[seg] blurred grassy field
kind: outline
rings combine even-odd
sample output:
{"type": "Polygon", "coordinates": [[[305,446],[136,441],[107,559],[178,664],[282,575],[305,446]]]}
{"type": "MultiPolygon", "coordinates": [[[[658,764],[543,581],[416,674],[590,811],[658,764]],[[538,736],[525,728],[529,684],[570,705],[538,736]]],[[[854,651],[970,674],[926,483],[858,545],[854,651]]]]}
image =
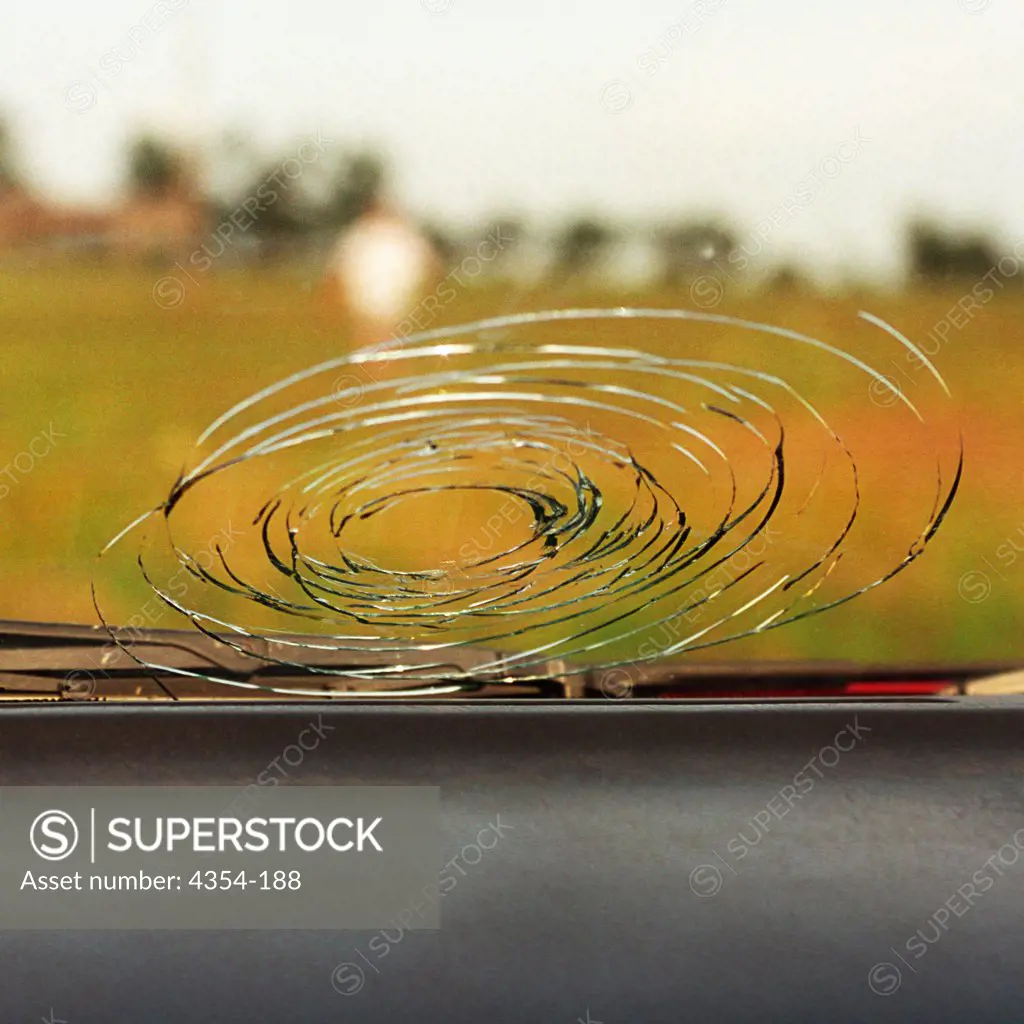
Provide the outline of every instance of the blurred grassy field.
{"type": "MultiPolygon", "coordinates": [[[[89,587],[96,553],[124,524],[163,498],[200,430],[235,401],[295,370],[349,349],[344,327],[322,299],[317,282],[296,272],[271,271],[213,274],[190,288],[181,307],[161,310],[152,298],[157,273],[138,268],[63,266],[0,271],[0,371],[4,385],[0,425],[0,467],[7,466],[0,503],[0,617],[95,622],[89,587]]],[[[1024,553],[1024,477],[1020,448],[1024,440],[1024,291],[1006,289],[956,330],[934,358],[954,393],[949,415],[963,430],[966,452],[965,482],[949,520],[923,558],[890,584],[837,611],[711,653],[716,658],[816,657],[911,661],[1024,657],[1024,557],[1006,545],[1014,540],[1024,553]]],[[[918,341],[941,321],[966,288],[895,295],[727,294],[715,311],[781,325],[843,343],[860,309],[868,309],[918,341]]],[[[516,292],[495,285],[461,292],[431,323],[433,327],[500,313],[578,305],[691,306],[687,292],[622,295],[566,288],[516,292]]],[[[872,411],[861,395],[830,394],[825,380],[820,398],[849,408],[851,423],[872,411]]],[[[883,427],[873,439],[881,452],[890,441],[883,427]]],[[[713,331],[707,354],[716,351],[713,331]]]]}

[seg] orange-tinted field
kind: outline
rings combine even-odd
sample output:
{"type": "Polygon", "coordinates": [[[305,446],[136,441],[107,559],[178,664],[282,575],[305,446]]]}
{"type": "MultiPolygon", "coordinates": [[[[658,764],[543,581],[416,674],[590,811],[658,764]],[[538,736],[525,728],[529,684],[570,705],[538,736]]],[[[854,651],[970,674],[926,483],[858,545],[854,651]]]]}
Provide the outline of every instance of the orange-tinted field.
{"type": "MultiPolygon", "coordinates": [[[[189,292],[179,309],[162,310],[151,299],[155,275],[136,269],[62,267],[53,271],[6,271],[0,282],[0,365],[4,383],[0,470],[0,617],[94,622],[89,583],[97,552],[122,526],[163,498],[202,429],[236,400],[296,370],[347,351],[346,329],[320,301],[315,284],[292,272],[210,277],[189,292]]],[[[964,481],[951,514],[922,558],[890,583],[836,611],[710,652],[715,657],[827,657],[901,661],[1008,658],[1024,654],[1024,479],[1019,448],[1024,439],[1024,294],[1005,291],[951,332],[933,357],[953,393],[945,402],[922,368],[904,360],[897,344],[885,349],[855,317],[866,308],[933,350],[929,333],[961,295],[952,291],[836,298],[813,295],[727,295],[714,312],[768,322],[813,335],[857,353],[870,349],[872,363],[899,382],[908,398],[920,404],[931,426],[927,435],[909,429],[879,392],[849,388],[846,377],[821,370],[791,346],[780,346],[765,369],[811,386],[816,403],[858,455],[865,513],[855,569],[867,578],[891,559],[893,546],[920,531],[936,481],[920,471],[931,439],[947,454],[962,428],[966,455],[964,481]]],[[[494,285],[460,294],[430,326],[461,322],[497,313],[571,305],[688,306],[688,295],[521,292],[494,285]]],[[[405,530],[392,546],[393,558],[430,564],[450,558],[487,517],[482,507],[440,523],[437,503],[424,502],[419,512],[406,508],[405,530]]],[[[656,330],[613,340],[669,355],[728,360],[736,358],[736,338],[726,326],[704,325],[692,352],[669,351],[676,336],[656,330]]],[[[640,460],[659,460],[657,438],[638,431],[625,440],[640,460]]],[[[800,461],[809,494],[819,468],[808,456],[800,461]]],[[[831,495],[818,492],[814,501],[827,510],[831,495]]],[[[128,606],[135,593],[125,582],[128,606]]]]}

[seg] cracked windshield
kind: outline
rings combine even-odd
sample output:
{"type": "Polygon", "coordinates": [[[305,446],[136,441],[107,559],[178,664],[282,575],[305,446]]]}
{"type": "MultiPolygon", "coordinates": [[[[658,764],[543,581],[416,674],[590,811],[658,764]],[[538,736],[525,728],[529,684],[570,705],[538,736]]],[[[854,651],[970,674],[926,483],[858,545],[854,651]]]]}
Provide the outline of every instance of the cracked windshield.
{"type": "Polygon", "coordinates": [[[0,43],[0,559],[0,619],[97,627],[116,655],[165,674],[236,685],[257,665],[299,674],[313,694],[377,683],[437,694],[458,677],[506,684],[597,671],[627,692],[658,664],[832,661],[907,666],[1011,663],[1024,652],[1024,486],[1018,446],[1024,438],[1024,208],[1018,123],[1024,97],[1019,61],[1024,12],[1004,0],[814,6],[729,0],[498,7],[455,0],[409,0],[359,8],[301,0],[286,9],[262,0],[107,0],[97,7],[61,1],[9,10],[0,43]],[[195,657],[178,661],[140,638],[183,629],[195,657]]]}

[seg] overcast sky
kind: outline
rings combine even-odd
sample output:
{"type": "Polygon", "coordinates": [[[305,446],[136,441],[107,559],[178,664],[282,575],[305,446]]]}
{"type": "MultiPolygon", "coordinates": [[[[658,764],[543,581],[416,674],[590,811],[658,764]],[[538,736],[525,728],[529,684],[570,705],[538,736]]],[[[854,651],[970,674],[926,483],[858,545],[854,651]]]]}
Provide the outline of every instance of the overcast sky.
{"type": "Polygon", "coordinates": [[[396,198],[418,214],[465,224],[507,210],[537,223],[591,212],[628,220],[720,212],[746,231],[771,217],[802,184],[804,201],[776,220],[768,244],[772,254],[882,272],[900,262],[892,246],[908,213],[934,210],[950,221],[989,228],[1010,246],[1024,235],[1024,73],[1024,3],[1018,0],[704,0],[634,0],[628,3],[592,0],[379,0],[357,4],[344,0],[49,0],[41,4],[8,0],[0,17],[0,109],[7,111],[31,172],[44,188],[66,200],[110,200],[121,182],[124,141],[141,126],[157,126],[203,140],[235,127],[271,146],[321,131],[340,151],[360,142],[374,144],[393,160],[396,198]]]}

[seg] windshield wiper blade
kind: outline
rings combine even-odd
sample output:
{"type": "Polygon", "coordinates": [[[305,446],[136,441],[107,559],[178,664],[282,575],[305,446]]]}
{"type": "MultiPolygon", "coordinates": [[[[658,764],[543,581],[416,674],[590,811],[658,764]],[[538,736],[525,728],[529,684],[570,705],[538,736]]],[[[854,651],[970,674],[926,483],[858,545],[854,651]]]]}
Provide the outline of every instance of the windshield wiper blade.
{"type": "Polygon", "coordinates": [[[384,698],[426,696],[565,696],[564,664],[550,663],[551,674],[497,675],[487,668],[502,659],[500,653],[484,648],[462,647],[444,651],[442,656],[426,651],[403,652],[400,661],[394,654],[334,650],[324,637],[285,633],[272,641],[235,634],[220,636],[184,630],[156,629],[147,630],[0,620],[0,695],[110,699],[162,697],[176,699],[379,696],[384,698]],[[287,644],[287,662],[274,654],[287,644]],[[432,678],[426,680],[415,674],[428,672],[432,678]]]}
{"type": "Polygon", "coordinates": [[[553,661],[527,676],[498,676],[486,669],[501,657],[491,649],[466,647],[447,650],[443,658],[429,652],[408,652],[399,664],[393,655],[331,650],[322,638],[298,633],[279,638],[290,645],[288,664],[269,657],[270,643],[260,638],[165,629],[108,631],[104,626],[0,621],[0,697],[91,699],[307,699],[347,697],[597,698],[758,699],[770,697],[1024,694],[1024,677],[1017,662],[990,662],[965,664],[867,665],[850,662],[722,662],[690,661],[621,666],[607,671],[553,661]],[[411,673],[430,668],[435,678],[427,682],[411,673]]]}

